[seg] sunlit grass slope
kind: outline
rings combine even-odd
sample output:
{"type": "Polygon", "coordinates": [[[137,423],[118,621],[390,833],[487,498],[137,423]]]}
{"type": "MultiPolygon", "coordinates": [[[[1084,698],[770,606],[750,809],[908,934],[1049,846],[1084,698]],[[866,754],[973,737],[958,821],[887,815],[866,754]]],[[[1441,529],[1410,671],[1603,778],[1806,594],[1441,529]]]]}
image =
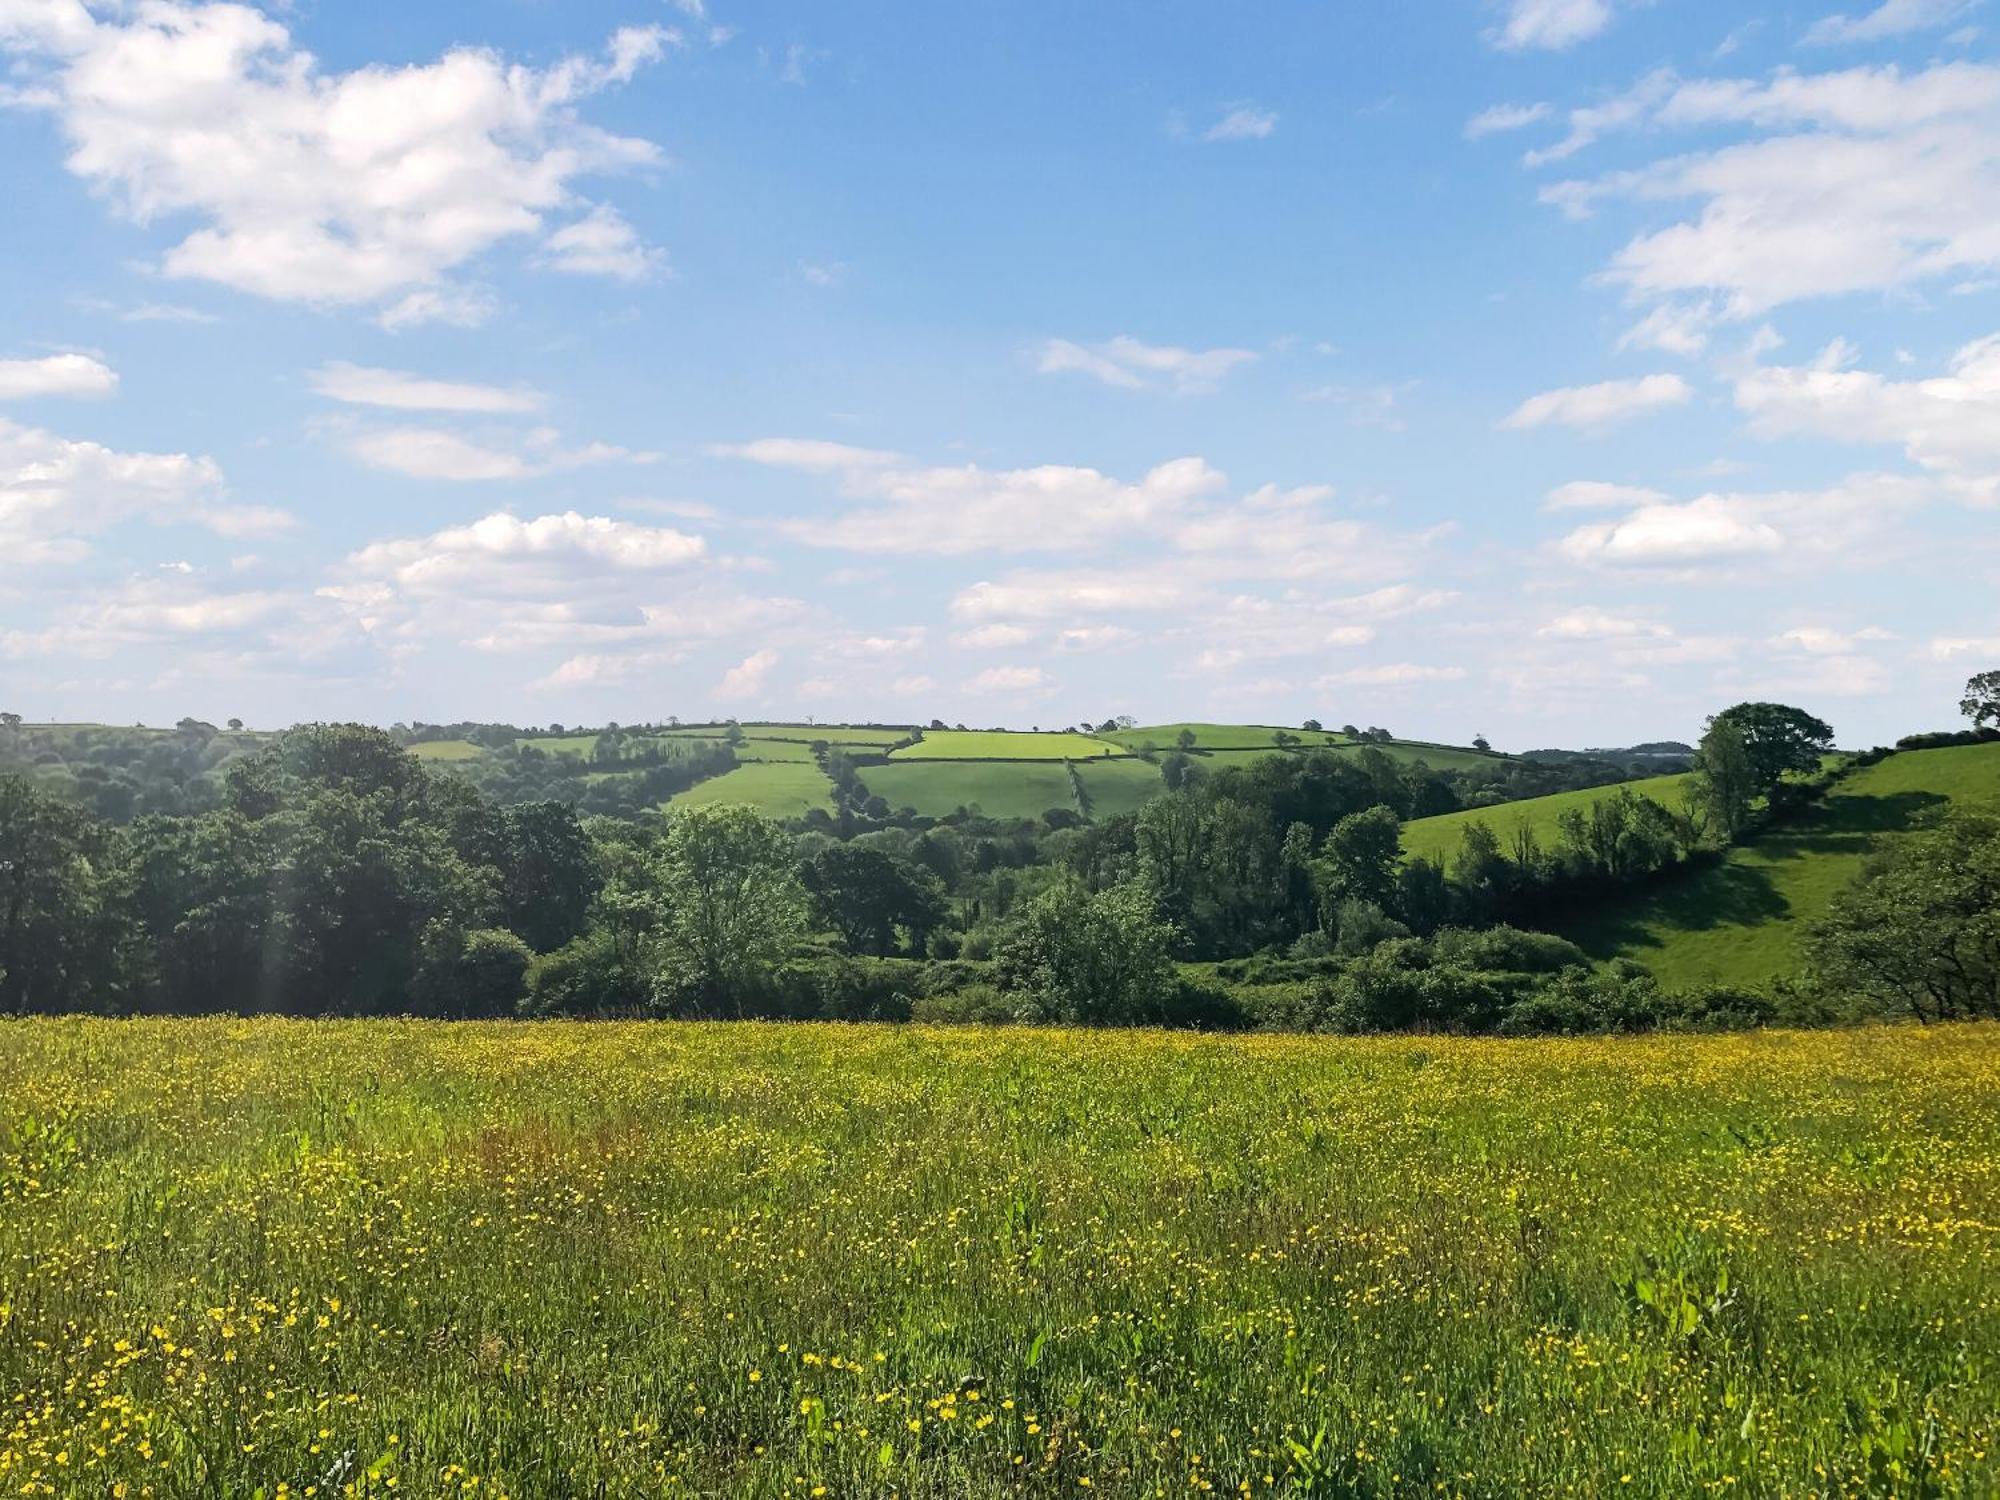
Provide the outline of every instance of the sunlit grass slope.
{"type": "Polygon", "coordinates": [[[997,731],[927,731],[919,742],[890,752],[892,760],[979,759],[1035,760],[1086,759],[1121,754],[1120,747],[1100,738],[1067,732],[1036,733],[997,731]]]}
{"type": "MultiPolygon", "coordinates": [[[[1051,808],[1074,809],[1074,800],[1066,767],[1061,761],[1039,760],[995,761],[903,761],[892,758],[888,765],[862,767],[860,777],[870,793],[884,798],[896,811],[908,807],[925,816],[945,817],[962,807],[975,807],[992,818],[1034,818],[1051,808]]],[[[1149,767],[1155,781],[1158,770],[1149,767]]]]}
{"type": "Polygon", "coordinates": [[[832,809],[832,784],[816,764],[807,761],[749,762],[684,790],[671,798],[671,806],[744,805],[775,818],[797,817],[814,808],[832,809]]]}
{"type": "Polygon", "coordinates": [[[1722,863],[1688,873],[1627,899],[1614,900],[1579,917],[1564,929],[1596,956],[1636,958],[1673,988],[1713,983],[1765,985],[1798,969],[1806,927],[1860,874],[1871,852],[1906,828],[1924,811],[1954,800],[2000,801],[2000,743],[1904,752],[1853,773],[1800,819],[1731,851],[1722,863]]]}
{"type": "Polygon", "coordinates": [[[1511,1043],[788,1026],[0,1021],[0,1478],[8,1494],[87,1496],[757,1497],[1398,1496],[1990,1496],[2000,1490],[2000,1028],[1511,1043]],[[1882,1479],[1894,1454],[1926,1462],[1922,1488],[1882,1479]]]}
{"type": "Polygon", "coordinates": [[[1510,847],[1515,834],[1523,825],[1533,830],[1545,850],[1554,844],[1562,814],[1571,807],[1586,812],[1594,802],[1626,790],[1677,811],[1682,807],[1684,791],[1689,779],[1685,774],[1664,776],[1546,796],[1416,820],[1404,825],[1403,846],[1406,856],[1449,860],[1462,844],[1464,826],[1475,821],[1487,824],[1500,838],[1503,848],[1510,847]]]}

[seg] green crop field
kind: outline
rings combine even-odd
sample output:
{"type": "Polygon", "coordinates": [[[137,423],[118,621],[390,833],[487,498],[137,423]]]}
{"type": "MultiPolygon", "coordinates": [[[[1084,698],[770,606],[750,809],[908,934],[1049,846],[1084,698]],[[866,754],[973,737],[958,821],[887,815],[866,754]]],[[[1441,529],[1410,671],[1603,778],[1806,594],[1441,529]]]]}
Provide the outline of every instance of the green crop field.
{"type": "Polygon", "coordinates": [[[408,746],[410,753],[420,759],[443,762],[461,762],[481,759],[486,753],[482,748],[464,740],[436,740],[416,743],[408,746]]]}
{"type": "Polygon", "coordinates": [[[1465,826],[1476,821],[1487,824],[1499,836],[1503,848],[1509,847],[1516,831],[1524,825],[1532,829],[1545,850],[1554,844],[1562,812],[1572,808],[1587,811],[1595,802],[1626,790],[1679,812],[1690,776],[1677,774],[1523,800],[1488,808],[1472,809],[1409,822],[1402,831],[1405,856],[1438,859],[1448,863],[1460,846],[1465,826]]]}
{"type": "Polygon", "coordinates": [[[862,767],[860,777],[871,794],[883,797],[893,809],[914,808],[921,816],[948,816],[962,806],[975,806],[995,818],[1034,818],[1051,808],[1075,809],[1066,767],[1060,761],[960,762],[891,761],[888,765],[862,767]]]}
{"type": "Polygon", "coordinates": [[[994,759],[1033,761],[1079,760],[1120,754],[1119,747],[1096,737],[1063,732],[1042,733],[986,731],[927,731],[920,742],[891,752],[891,760],[994,759]]]}
{"type": "Polygon", "coordinates": [[[71,1497],[722,1497],[1433,1496],[1993,1496],[2000,1482],[2000,1027],[1499,1043],[1429,1037],[1371,1041],[863,1025],[0,1020],[0,1479],[7,1494],[71,1497]]]}
{"type": "Polygon", "coordinates": [[[1800,819],[1731,851],[1719,865],[1697,870],[1630,898],[1611,901],[1568,924],[1564,931],[1598,958],[1629,957],[1644,963],[1669,987],[1721,984],[1764,985],[1798,968],[1804,926],[1824,913],[1830,901],[1859,875],[1871,852],[1925,810],[1952,800],[2000,801],[2000,743],[1905,752],[1853,773],[1800,819]]]}
{"type": "MultiPolygon", "coordinates": [[[[782,725],[759,723],[746,723],[740,726],[746,735],[753,738],[796,740],[805,745],[821,740],[831,745],[889,745],[908,737],[909,730],[895,726],[884,727],[829,725],[782,725]]],[[[722,738],[722,725],[690,725],[660,731],[665,735],[722,738]]]]}
{"type": "Polygon", "coordinates": [[[743,764],[719,776],[698,783],[672,797],[671,806],[744,805],[775,818],[795,818],[814,808],[832,810],[832,784],[816,764],[781,761],[743,764]]]}

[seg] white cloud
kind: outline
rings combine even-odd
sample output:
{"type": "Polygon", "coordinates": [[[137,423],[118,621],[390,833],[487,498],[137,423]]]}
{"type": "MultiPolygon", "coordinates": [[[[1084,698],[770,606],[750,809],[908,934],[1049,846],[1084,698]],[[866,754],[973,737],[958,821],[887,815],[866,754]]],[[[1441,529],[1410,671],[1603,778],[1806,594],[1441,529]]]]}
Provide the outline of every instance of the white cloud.
{"type": "Polygon", "coordinates": [[[379,312],[374,321],[386,331],[395,332],[431,323],[471,329],[483,325],[495,312],[495,304],[490,294],[474,289],[443,287],[426,287],[411,292],[379,312]]]}
{"type": "Polygon", "coordinates": [[[1897,444],[1920,467],[1957,481],[1965,498],[2000,503],[2000,333],[1970,342],[1955,353],[1945,376],[1901,382],[1873,372],[1848,367],[1853,351],[1837,341],[1810,367],[1757,367],[1738,379],[1734,396],[1756,431],[1767,438],[1802,434],[1840,442],[1897,444]]]}
{"type": "Polygon", "coordinates": [[[1929,651],[1932,658],[1941,661],[1950,661],[1963,656],[2000,659],[2000,636],[1985,637],[1937,637],[1930,642],[1929,651]]]}
{"type": "Polygon", "coordinates": [[[961,648],[977,650],[1010,649],[1024,645],[1032,638],[1032,632],[1022,626],[1011,624],[991,624],[960,632],[953,637],[953,644],[961,648]]]}
{"type": "Polygon", "coordinates": [[[1042,668],[1033,666],[1003,666],[985,669],[971,680],[970,687],[974,692],[1001,693],[1013,694],[1044,691],[1053,688],[1054,682],[1042,668]]]}
{"type": "Polygon", "coordinates": [[[736,458],[772,467],[791,468],[820,473],[888,467],[904,461],[900,454],[821,440],[782,438],[764,438],[745,443],[711,445],[708,451],[714,456],[736,458]]]}
{"type": "Polygon", "coordinates": [[[657,456],[602,443],[589,443],[569,450],[556,447],[557,435],[544,429],[529,435],[525,448],[495,446],[489,442],[477,442],[441,429],[407,427],[363,431],[346,438],[346,448],[353,457],[370,467],[418,478],[463,482],[521,480],[569,469],[619,462],[649,463],[657,456]]]}
{"type": "Polygon", "coordinates": [[[1610,25],[1614,12],[1612,0],[1508,0],[1507,12],[1493,40],[1506,50],[1533,49],[1562,50],[1603,33],[1610,25]]]}
{"type": "Polygon", "coordinates": [[[1867,627],[1854,631],[1841,631],[1819,626],[1802,626],[1785,631],[1773,637],[1771,642],[1774,646],[1814,656],[1850,656],[1862,646],[1897,639],[1892,633],[1877,627],[1867,627]]]}
{"type": "Polygon", "coordinates": [[[1561,485],[1547,493],[1542,508],[1546,511],[1624,507],[1667,502],[1670,497],[1658,489],[1598,481],[1578,480],[1561,485]]]}
{"type": "Polygon", "coordinates": [[[1515,131],[1548,118],[1552,111],[1546,101],[1527,105],[1506,103],[1493,106],[1472,117],[1464,127],[1464,137],[1469,140],[1476,140],[1495,134],[1515,131]]]}
{"type": "Polygon", "coordinates": [[[118,386],[118,374],[98,360],[83,354],[67,353],[32,359],[0,360],[0,400],[46,397],[98,397],[113,394],[118,386]]]}
{"type": "Polygon", "coordinates": [[[566,658],[552,671],[531,685],[544,689],[616,687],[677,664],[686,658],[684,651],[637,651],[625,654],[583,653],[566,658]]]}
{"type": "Polygon", "coordinates": [[[1828,15],[1809,28],[1803,39],[1807,45],[1826,45],[1884,40],[1924,30],[1941,28],[1967,14],[1972,8],[1971,0],[1884,0],[1875,9],[1858,16],[1828,15]]]}
{"type": "Polygon", "coordinates": [[[525,413],[541,408],[544,398],[532,390],[436,380],[391,370],[359,366],[343,362],[330,362],[307,376],[317,394],[345,403],[402,410],[466,413],[525,413]]]}
{"type": "Polygon", "coordinates": [[[1651,504],[1642,506],[1623,519],[1587,525],[1570,533],[1559,545],[1559,551],[1570,560],[1585,565],[1638,566],[1681,566],[1776,552],[1784,547],[1784,538],[1775,527],[1746,513],[1745,507],[1720,497],[1706,496],[1686,504],[1651,504]]]}
{"type": "Polygon", "coordinates": [[[1633,379],[1615,380],[1584,386],[1554,389],[1529,398],[1499,424],[1505,429],[1529,429],[1553,424],[1588,429],[1606,427],[1649,412],[1686,404],[1694,393],[1684,378],[1674,374],[1655,374],[1633,379]]]}
{"type": "Polygon", "coordinates": [[[180,453],[122,453],[93,442],[73,440],[0,418],[0,566],[77,560],[88,553],[87,539],[128,520],[140,519],[159,524],[189,524],[232,535],[273,530],[290,521],[284,513],[266,508],[237,508],[223,503],[223,473],[213,459],[180,453]]]}
{"type": "Polygon", "coordinates": [[[1673,634],[1667,627],[1639,617],[1616,614],[1595,606],[1584,606],[1569,611],[1550,620],[1537,629],[1536,634],[1543,639],[1574,641],[1626,640],[1663,637],[1673,634]]]}
{"type": "Polygon", "coordinates": [[[350,557],[351,571],[360,578],[384,582],[413,593],[453,592],[458,594],[544,592],[552,577],[558,592],[567,586],[571,572],[635,571],[648,573],[678,568],[701,559],[707,550],[703,538],[682,532],[569,511],[523,520],[507,513],[493,513],[470,524],[421,537],[372,544],[350,557]]]}
{"type": "Polygon", "coordinates": [[[714,690],[714,695],[719,699],[733,701],[757,697],[764,691],[767,677],[779,662],[779,653],[767,648],[755,651],[726,671],[714,690]]]}
{"type": "Polygon", "coordinates": [[[1706,350],[1719,312],[1710,301],[1690,303],[1664,303],[1650,310],[1642,320],[1624,333],[1619,340],[1619,349],[1648,349],[1687,358],[1697,357],[1706,350]]]}
{"type": "Polygon", "coordinates": [[[1391,688],[1430,683],[1463,681],[1468,674],[1464,668],[1407,663],[1388,663],[1350,669],[1322,676],[1316,682],[1317,688],[1323,691],[1343,687],[1368,687],[1391,688]]]}
{"type": "Polygon", "coordinates": [[[1247,104],[1241,104],[1232,107],[1203,134],[1202,140],[1211,143],[1244,141],[1268,138],[1276,130],[1277,113],[1247,104]]]}
{"type": "Polygon", "coordinates": [[[1259,358],[1255,352],[1234,347],[1197,351],[1174,346],[1150,345],[1124,334],[1104,342],[1086,345],[1063,339],[1050,339],[1039,351],[1037,367],[1041,373],[1085,373],[1111,386],[1134,389],[1163,385],[1183,395],[1210,390],[1234,370],[1259,358]]]}
{"type": "Polygon", "coordinates": [[[598,205],[584,218],[549,234],[539,264],[550,269],[575,274],[600,275],[630,282],[642,281],[665,268],[664,253],[645,245],[629,222],[609,206],[598,205]]]}
{"type": "Polygon", "coordinates": [[[430,64],[330,72],[299,47],[281,22],[249,6],[161,0],[96,16],[72,0],[8,6],[0,44],[17,55],[15,103],[53,113],[70,146],[66,166],[141,222],[193,218],[198,226],[167,250],[159,267],[168,276],[209,280],[267,298],[325,304],[371,303],[436,286],[449,273],[506,239],[540,234],[548,217],[573,205],[573,179],[656,162],[656,147],[591,128],[578,118],[577,105],[660,55],[673,38],[660,27],[631,27],[616,33],[601,59],[569,58],[542,69],[508,65],[493,52],[459,47],[430,64]]]}
{"type": "Polygon", "coordinates": [[[1675,155],[1646,167],[1552,186],[1543,197],[1577,216],[1608,200],[1699,205],[1691,216],[1630,240],[1612,259],[1605,277],[1643,300],[1715,295],[1720,315],[1744,319],[1793,300],[1901,287],[1942,277],[1960,278],[2000,267],[2000,120],[2000,67],[1958,61],[1907,74],[1893,66],[1811,74],[1782,70],[1765,80],[1680,80],[1661,72],[1598,111],[1573,113],[1571,138],[1535,160],[1570,154],[1614,128],[1742,130],[1750,139],[1675,155]]]}

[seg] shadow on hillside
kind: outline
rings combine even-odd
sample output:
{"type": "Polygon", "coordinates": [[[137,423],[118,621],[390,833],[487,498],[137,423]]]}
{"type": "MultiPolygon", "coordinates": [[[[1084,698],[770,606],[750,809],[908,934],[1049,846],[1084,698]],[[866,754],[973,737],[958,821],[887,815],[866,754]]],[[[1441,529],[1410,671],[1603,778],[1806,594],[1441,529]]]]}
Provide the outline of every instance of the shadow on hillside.
{"type": "Polygon", "coordinates": [[[1787,919],[1793,911],[1769,867],[1810,856],[1867,854],[1879,836],[1907,831],[1921,814],[1950,800],[1937,794],[1912,790],[1891,795],[1832,797],[1807,811],[1795,822],[1762,835],[1748,846],[1760,863],[1713,862],[1684,868],[1624,900],[1616,900],[1580,917],[1570,935],[1595,957],[1606,958],[1623,953],[1643,958],[1643,950],[1660,948],[1671,933],[1755,925],[1787,919]]]}

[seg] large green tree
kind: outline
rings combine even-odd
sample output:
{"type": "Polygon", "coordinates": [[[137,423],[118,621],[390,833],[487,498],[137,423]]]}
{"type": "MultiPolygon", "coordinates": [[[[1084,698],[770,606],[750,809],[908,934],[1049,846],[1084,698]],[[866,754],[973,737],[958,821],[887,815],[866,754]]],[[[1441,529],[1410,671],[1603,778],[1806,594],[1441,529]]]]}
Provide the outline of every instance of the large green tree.
{"type": "Polygon", "coordinates": [[[1977,674],[1968,680],[1964,694],[1959,705],[1962,713],[1973,721],[1975,726],[2000,728],[2000,670],[1992,670],[1977,674]]]}
{"type": "Polygon", "coordinates": [[[129,905],[125,898],[122,843],[117,834],[70,803],[40,789],[24,776],[0,776],[0,1013],[70,1010],[116,1010],[124,1001],[131,945],[129,905]]]}
{"type": "Polygon", "coordinates": [[[680,810],[672,816],[655,871],[665,912],[659,930],[655,993],[662,1003],[743,1012],[759,983],[788,954],[805,930],[807,899],[796,873],[790,840],[778,824],[743,806],[713,806],[680,810]]]}
{"type": "Polygon", "coordinates": [[[1799,708],[1769,702],[1745,702],[1731,707],[1712,717],[1707,726],[1711,732],[1718,724],[1730,726],[1741,735],[1744,751],[1759,791],[1767,795],[1774,791],[1788,774],[1808,774],[1819,769],[1823,757],[1833,749],[1834,732],[1829,724],[1799,708]]]}
{"type": "Polygon", "coordinates": [[[1748,824],[1754,800],[1762,789],[1744,731],[1738,722],[1720,716],[1711,720],[1699,745],[1695,764],[1699,804],[1728,842],[1733,842],[1748,824]]]}
{"type": "Polygon", "coordinates": [[[852,952],[886,957],[894,949],[899,928],[909,933],[912,950],[921,954],[926,937],[944,920],[944,888],[930,872],[908,859],[885,850],[848,843],[826,843],[804,860],[800,872],[817,920],[837,931],[852,952]]]}
{"type": "Polygon", "coordinates": [[[1092,893],[1072,876],[1064,876],[1024,906],[996,956],[996,971],[1004,987],[1021,995],[1037,1018],[1075,1024],[1138,1024],[1159,1015],[1174,991],[1175,971],[1171,956],[1173,929],[1158,917],[1147,891],[1133,883],[1092,893]]]}

